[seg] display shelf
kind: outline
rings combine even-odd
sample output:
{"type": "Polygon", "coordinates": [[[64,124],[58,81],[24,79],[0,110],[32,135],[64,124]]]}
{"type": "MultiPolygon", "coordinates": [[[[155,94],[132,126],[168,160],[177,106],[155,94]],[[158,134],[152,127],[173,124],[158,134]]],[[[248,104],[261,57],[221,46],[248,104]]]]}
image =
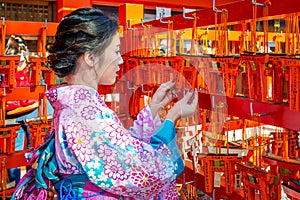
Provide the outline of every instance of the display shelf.
{"type": "MultiPolygon", "coordinates": [[[[133,29],[147,26],[154,27],[153,32],[173,31],[177,36],[176,40],[182,40],[180,33],[191,28],[195,31],[195,26],[200,29],[215,29],[215,37],[210,37],[212,49],[222,43],[219,36],[221,27],[226,25],[225,31],[228,35],[231,30],[227,29],[227,25],[238,25],[231,27],[235,30],[243,26],[238,40],[226,40],[222,48],[232,45],[237,49],[243,46],[248,47],[241,51],[233,50],[219,55],[218,50],[211,55],[179,55],[184,61],[179,64],[177,70],[185,79],[189,80],[191,87],[199,89],[199,108],[217,113],[223,113],[224,118],[220,126],[224,126],[219,133],[214,130],[217,135],[211,146],[218,146],[219,138],[226,135],[225,127],[227,118],[233,116],[243,120],[248,120],[256,122],[257,129],[261,129],[262,124],[275,126],[274,132],[295,131],[296,133],[300,131],[299,119],[300,115],[299,68],[300,60],[297,56],[295,46],[299,45],[299,22],[300,5],[294,0],[288,5],[279,0],[265,1],[268,5],[268,9],[254,6],[250,1],[242,1],[222,6],[218,6],[218,10],[223,12],[225,9],[228,14],[228,19],[221,22],[221,16],[215,14],[211,8],[187,14],[189,16],[198,17],[198,19],[190,20],[184,19],[184,15],[178,15],[140,24],[132,25],[133,29]],[[257,34],[256,24],[264,21],[263,25],[268,25],[267,20],[285,20],[285,24],[282,28],[285,40],[281,40],[282,45],[286,44],[282,50],[275,49],[282,54],[271,54],[264,49],[271,41],[276,43],[276,38],[272,40],[265,26],[264,33],[257,34]],[[191,67],[198,70],[194,73],[181,73],[191,67]],[[288,27],[291,22],[297,25],[289,32],[288,27]],[[197,75],[196,84],[192,81],[197,75]],[[172,29],[168,28],[172,22],[172,29]],[[235,56],[237,52],[241,53],[235,56]]],[[[275,170],[269,172],[260,165],[263,159],[261,157],[267,149],[275,151],[275,147],[262,142],[265,138],[268,142],[272,136],[263,138],[260,131],[254,130],[255,134],[248,141],[252,146],[246,145],[249,151],[243,162],[236,162],[235,167],[239,170],[244,192],[238,197],[233,197],[241,191],[235,190],[232,195],[226,195],[231,199],[281,199],[281,180],[285,183],[289,182],[283,173],[288,171],[295,181],[299,181],[299,170],[295,169],[300,167],[290,164],[294,161],[290,158],[285,170],[279,162],[272,158],[268,161],[264,160],[263,167],[281,168],[282,174],[275,170]]],[[[190,168],[186,166],[185,173],[189,180],[196,181],[193,185],[203,191],[211,193],[215,189],[216,199],[226,198],[225,193],[229,193],[228,185],[225,191],[213,185],[213,173],[220,170],[209,167],[205,168],[206,174],[190,168]]],[[[207,39],[201,39],[190,36],[191,43],[190,54],[193,54],[192,48],[193,41],[205,43],[207,39]]],[[[298,155],[297,145],[293,145],[291,140],[285,144],[296,148],[294,155],[298,155]]],[[[175,63],[175,59],[166,55],[165,59],[175,63]]],[[[169,40],[168,36],[162,36],[160,41],[169,40]]],[[[205,156],[198,159],[205,163],[207,159],[205,156]]],[[[193,145],[192,143],[190,153],[194,156],[193,145]]],[[[230,172],[231,176],[235,176],[238,172],[230,172]]],[[[249,127],[244,126],[242,134],[244,138],[244,130],[249,127]]],[[[137,54],[142,61],[143,54],[137,54]]],[[[202,141],[205,136],[202,131],[202,141]]],[[[166,49],[173,48],[167,45],[166,49]]],[[[284,155],[288,152],[283,149],[284,155]]],[[[129,52],[134,50],[129,48],[129,52]]]]}
{"type": "MultiPolygon", "coordinates": [[[[24,156],[25,153],[31,151],[28,149],[20,151],[16,151],[11,154],[0,154],[0,178],[1,182],[0,183],[0,187],[2,188],[6,188],[6,182],[8,177],[7,170],[11,168],[16,168],[22,166],[27,166],[28,164],[24,156]]],[[[1,199],[5,199],[10,197],[7,195],[11,195],[14,192],[15,188],[11,188],[9,189],[2,189],[0,192],[1,199]]]]}
{"type": "MultiPolygon", "coordinates": [[[[184,86],[199,89],[199,108],[213,111],[215,107],[222,104],[227,107],[223,110],[229,115],[243,119],[253,120],[254,116],[259,116],[260,122],[297,131],[300,131],[300,124],[296,122],[300,116],[299,110],[291,108],[290,101],[286,93],[287,99],[285,103],[283,99],[278,97],[284,94],[282,87],[278,84],[283,80],[273,78],[272,90],[273,92],[272,98],[267,98],[267,84],[261,80],[266,79],[264,74],[268,72],[264,67],[266,63],[272,63],[273,66],[267,69],[273,73],[272,77],[284,66],[290,66],[299,63],[299,59],[282,57],[270,55],[259,55],[255,56],[245,55],[238,57],[231,56],[227,57],[191,56],[185,56],[181,55],[176,57],[142,58],[132,58],[124,57],[125,61],[124,66],[125,70],[124,73],[128,79],[138,86],[145,85],[146,90],[152,90],[161,83],[172,79],[177,76],[177,84],[180,89],[185,90],[184,86]],[[251,57],[256,64],[257,71],[247,71],[253,67],[249,65],[244,73],[240,68],[241,63],[250,61],[251,57]],[[240,94],[244,91],[237,91],[238,76],[242,74],[247,75],[248,81],[245,77],[244,83],[239,83],[240,87],[252,88],[247,92],[240,94]],[[164,75],[163,79],[159,81],[157,74],[152,66],[161,66],[160,74],[164,75]],[[274,66],[275,58],[280,58],[281,63],[274,66]],[[147,83],[154,83],[155,87],[148,87],[147,83]],[[141,75],[145,70],[149,74],[141,75]],[[227,62],[227,66],[222,65],[227,62]],[[263,91],[261,84],[265,88],[263,91]],[[128,72],[132,73],[130,77],[128,72]],[[186,83],[182,83],[183,79],[186,83]]],[[[290,73],[282,74],[282,78],[286,77],[289,80],[290,73]]],[[[129,91],[124,88],[118,92],[124,93],[129,91]]],[[[298,105],[297,100],[298,96],[295,103],[298,105]]],[[[145,93],[141,92],[141,96],[145,93]]],[[[291,86],[295,84],[290,83],[291,86]]]]}
{"type": "MultiPolygon", "coordinates": [[[[229,12],[227,24],[236,24],[243,21],[250,21],[253,17],[253,6],[250,0],[241,1],[229,4],[223,5],[218,7],[218,10],[226,9],[229,12]]],[[[300,5],[298,0],[289,0],[288,3],[284,1],[280,0],[272,0],[270,8],[268,14],[268,19],[281,18],[291,13],[299,13],[300,9],[300,5]]],[[[200,10],[187,14],[191,17],[194,12],[198,18],[196,27],[203,27],[210,26],[215,24],[215,16],[211,7],[206,9],[200,10]]],[[[173,24],[173,29],[176,30],[192,28],[193,26],[193,20],[188,20],[183,17],[183,15],[177,15],[173,16],[164,18],[164,21],[169,21],[178,22],[173,24]]],[[[161,23],[160,20],[152,20],[154,21],[144,22],[144,25],[150,25],[148,26],[167,28],[168,24],[161,23]]],[[[263,16],[263,9],[257,9],[257,20],[262,20],[263,16]]],[[[137,24],[132,27],[142,27],[142,24],[137,24]]],[[[219,17],[219,22],[221,21],[219,17]]]]}
{"type": "Polygon", "coordinates": [[[42,99],[42,98],[44,94],[47,89],[47,86],[37,86],[33,87],[25,87],[7,88],[0,88],[0,95],[4,96],[6,97],[6,101],[23,100],[42,99]]]}
{"type": "MultiPolygon", "coordinates": [[[[47,37],[55,35],[58,23],[48,22],[12,21],[2,18],[0,49],[0,57],[1,65],[0,72],[2,75],[2,86],[0,89],[0,122],[1,130],[5,130],[9,134],[1,136],[1,143],[5,149],[0,155],[1,163],[1,188],[6,188],[7,173],[7,169],[28,165],[24,155],[24,154],[30,150],[15,151],[14,141],[17,135],[16,131],[20,129],[20,124],[11,119],[10,120],[6,119],[8,112],[6,108],[8,102],[24,101],[29,100],[38,101],[38,117],[42,125],[48,121],[47,114],[47,101],[44,92],[50,87],[55,84],[55,80],[54,73],[43,64],[46,62],[46,53],[47,37]],[[3,56],[5,50],[6,40],[9,35],[17,35],[37,38],[37,51],[34,56],[29,56],[29,62],[27,65],[29,72],[28,74],[29,82],[21,87],[16,81],[17,69],[20,62],[20,56],[3,56]],[[43,78],[44,82],[41,82],[41,75],[43,78]]],[[[12,193],[14,189],[7,190],[3,189],[0,193],[2,199],[6,199],[7,195],[12,193]]],[[[36,107],[27,106],[26,109],[35,109],[36,107]]],[[[43,140],[37,139],[35,146],[43,140]]],[[[27,74],[22,74],[23,76],[27,76],[27,74]]]]}
{"type": "Polygon", "coordinates": [[[291,110],[290,109],[289,105],[282,104],[269,102],[260,102],[256,100],[246,99],[248,98],[234,97],[228,97],[224,95],[216,94],[210,94],[199,92],[199,107],[204,109],[213,110],[212,99],[214,99],[214,104],[217,105],[221,103],[225,103],[227,108],[228,115],[236,116],[242,119],[246,119],[253,120],[252,112],[256,114],[264,115],[260,117],[261,123],[282,127],[296,131],[300,131],[300,125],[298,122],[300,118],[300,112],[291,110]],[[251,106],[254,109],[251,112],[251,106]]]}
{"type": "Polygon", "coordinates": [[[38,52],[36,53],[40,53],[42,57],[46,58],[46,37],[49,36],[54,36],[56,32],[58,24],[59,23],[51,22],[41,22],[19,21],[15,21],[5,20],[3,17],[2,22],[2,26],[0,26],[1,31],[0,50],[0,55],[4,55],[5,51],[6,40],[6,36],[11,35],[33,36],[39,37],[38,38],[38,42],[37,46],[38,52]]]}
{"type": "MultiPolygon", "coordinates": [[[[146,9],[153,9],[156,7],[166,7],[176,11],[181,11],[183,7],[190,8],[190,9],[194,8],[195,9],[202,8],[206,8],[210,7],[211,3],[211,0],[200,0],[202,1],[194,0],[188,0],[190,1],[180,0],[176,1],[170,0],[165,1],[157,0],[137,0],[139,1],[135,1],[135,3],[143,4],[146,9]]],[[[92,1],[93,5],[107,5],[111,6],[112,5],[117,5],[115,6],[121,5],[125,3],[129,3],[128,1],[120,0],[115,0],[111,1],[105,0],[94,0],[92,1]]],[[[218,0],[216,3],[217,6],[232,3],[239,1],[240,0],[218,0]]]]}
{"type": "MultiPolygon", "coordinates": [[[[248,79],[249,89],[248,94],[237,96],[236,88],[230,88],[230,91],[223,89],[235,85],[240,62],[236,59],[232,58],[210,58],[217,69],[211,69],[210,62],[205,61],[205,67],[192,64],[189,63],[188,69],[185,63],[170,62],[172,68],[189,80],[191,87],[199,89],[199,108],[206,110],[214,110],[221,105],[225,107],[217,111],[228,115],[237,117],[241,120],[250,120],[259,119],[260,123],[272,125],[279,127],[296,131],[300,131],[299,93],[299,89],[296,84],[289,85],[295,92],[294,102],[297,106],[291,106],[290,98],[282,96],[284,92],[283,87],[273,89],[272,99],[267,98],[267,92],[264,84],[257,81],[257,78],[266,78],[258,72],[247,71],[247,76],[252,78],[248,79]],[[202,76],[203,87],[199,87],[198,77],[195,76],[197,67],[209,76],[213,82],[211,86],[215,90],[208,92],[202,76]],[[220,76],[226,79],[223,83],[222,88],[218,88],[217,77],[220,76]],[[219,66],[220,63],[224,64],[223,68],[219,66]],[[256,87],[250,88],[253,84],[256,87]],[[229,63],[234,64],[229,67],[229,63]]],[[[4,49],[5,36],[12,34],[35,36],[39,36],[39,44],[38,51],[42,53],[42,57],[45,58],[45,38],[48,36],[54,36],[58,23],[36,22],[20,22],[8,21],[2,20],[2,49],[4,49]]],[[[188,13],[187,16],[197,16],[196,25],[194,20],[190,20],[184,19],[183,15],[178,15],[163,19],[164,21],[173,22],[172,30],[179,30],[197,27],[202,28],[212,27],[216,21],[212,8],[207,6],[209,0],[201,2],[173,2],[169,1],[163,2],[151,1],[151,4],[155,4],[167,7],[172,7],[178,4],[189,5],[197,4],[204,7],[204,3],[208,9],[199,10],[192,13],[188,13]]],[[[30,87],[18,88],[14,87],[0,88],[0,93],[2,109],[1,121],[6,102],[11,100],[40,99],[46,102],[44,94],[48,86],[39,86],[38,74],[39,70],[44,71],[48,70],[38,65],[34,71],[35,81],[35,87],[30,87]]],[[[253,6],[250,0],[244,1],[239,1],[231,0],[226,2],[225,0],[216,1],[218,3],[223,2],[224,5],[217,4],[218,10],[227,10],[228,14],[227,25],[242,23],[252,23],[253,15],[253,6]]],[[[263,10],[258,7],[256,21],[268,19],[283,18],[292,14],[299,16],[300,6],[297,0],[289,0],[289,2],[278,0],[272,0],[268,15],[268,18],[264,17],[263,10]]],[[[137,63],[131,66],[127,65],[128,71],[140,65],[137,69],[139,73],[131,79],[136,79],[137,88],[144,86],[145,77],[154,78],[148,82],[161,83],[171,77],[170,73],[166,73],[168,76],[158,78],[162,71],[157,72],[153,76],[143,75],[147,73],[143,68],[146,62],[141,64],[139,58],[130,58],[126,57],[125,61],[131,61],[137,63]]],[[[205,182],[208,178],[202,173],[196,173],[189,161],[186,161],[184,172],[186,179],[180,176],[177,182],[182,182],[185,187],[187,183],[186,180],[192,180],[194,186],[202,191],[206,190],[205,182]]],[[[223,178],[220,187],[214,187],[209,189],[209,194],[216,199],[226,198],[238,200],[245,199],[243,191],[240,189],[236,190],[226,189],[225,183],[225,178],[223,178]],[[232,194],[226,196],[226,192],[232,194]]],[[[294,72],[300,73],[299,65],[299,61],[293,58],[288,58],[284,55],[283,61],[279,63],[275,60],[270,59],[270,64],[288,66],[291,70],[285,75],[287,81],[299,82],[299,76],[293,76],[294,72]]],[[[0,158],[5,160],[5,169],[27,165],[24,156],[25,151],[15,152],[9,155],[1,153],[0,158]]],[[[58,1],[60,15],[74,10],[77,4],[69,0],[63,3],[69,3],[62,5],[63,1],[58,1]]],[[[166,28],[160,30],[166,30],[170,24],[168,23],[163,23],[159,20],[155,20],[150,22],[143,22],[147,26],[166,28]]],[[[259,62],[259,68],[264,75],[265,59],[270,55],[262,56],[255,55],[259,62]]],[[[247,64],[247,68],[251,69],[251,64],[248,60],[255,61],[255,56],[241,56],[247,64]]],[[[283,165],[281,161],[273,158],[264,158],[271,163],[270,166],[283,165]]],[[[148,58],[147,63],[160,59],[166,66],[169,58],[159,57],[161,58],[148,58]]],[[[239,120],[235,125],[229,125],[232,129],[241,127],[244,124],[239,120]]],[[[272,75],[275,85],[280,77],[272,70],[272,75]]],[[[108,3],[108,1],[95,0],[87,3],[94,4],[108,3]]],[[[258,171],[249,169],[243,165],[239,167],[246,172],[248,170],[254,173],[258,171]]],[[[106,93],[112,93],[112,85],[107,89],[99,87],[106,93]]],[[[128,120],[127,113],[123,114],[125,124],[128,120]]],[[[295,169],[292,176],[295,177],[300,174],[295,169]]],[[[136,109],[141,101],[134,101],[136,109]]],[[[141,1],[136,3],[150,2],[149,0],[141,1]]],[[[141,23],[132,27],[142,27],[141,23]]],[[[154,87],[145,87],[147,91],[154,87]]],[[[240,33],[242,38],[242,32],[238,32],[236,39],[240,33]]],[[[184,94],[186,88],[181,88],[184,94]]],[[[191,58],[184,58],[186,62],[188,60],[191,58]]],[[[11,76],[11,82],[13,82],[13,76],[11,76]]],[[[124,88],[121,92],[127,92],[124,88]]],[[[229,182],[234,179],[226,179],[229,182]]],[[[287,34],[282,36],[287,38],[287,34]]],[[[127,89],[132,90],[127,85],[127,89]]],[[[294,167],[289,165],[287,168],[294,167]]],[[[220,15],[217,21],[220,21],[220,15]]],[[[117,3],[117,0],[112,3],[117,3]]],[[[124,85],[126,86],[127,80],[124,85]]]]}
{"type": "Polygon", "coordinates": [[[14,153],[15,149],[15,140],[18,135],[17,130],[21,129],[19,124],[14,124],[16,125],[13,125],[5,127],[0,127],[0,153],[10,154],[14,153]]]}
{"type": "Polygon", "coordinates": [[[283,159],[282,157],[270,154],[265,155],[267,156],[263,156],[263,158],[266,162],[270,164],[271,168],[271,171],[274,170],[272,173],[276,174],[280,174],[281,179],[285,182],[288,182],[293,179],[296,180],[300,178],[300,162],[299,160],[291,159],[283,159]]]}
{"type": "Polygon", "coordinates": [[[6,160],[6,169],[15,168],[20,166],[24,166],[28,165],[28,164],[25,157],[24,158],[24,154],[31,151],[33,149],[25,149],[27,150],[16,151],[13,153],[9,155],[5,154],[0,154],[0,156],[1,158],[6,160]]]}
{"type": "Polygon", "coordinates": [[[42,31],[42,29],[46,29],[46,35],[49,36],[53,36],[55,35],[58,24],[59,23],[53,22],[41,22],[21,21],[16,21],[6,20],[2,20],[2,29],[4,24],[5,26],[7,35],[17,35],[36,36],[41,35],[42,31]]]}
{"type": "Polygon", "coordinates": [[[37,148],[38,147],[46,141],[48,136],[50,135],[49,132],[51,128],[51,121],[47,122],[49,123],[44,123],[41,121],[30,121],[32,122],[28,122],[29,128],[29,130],[32,135],[31,136],[31,145],[33,148],[37,148]]]}
{"type": "Polygon", "coordinates": [[[6,126],[6,103],[9,101],[14,101],[19,100],[17,101],[24,100],[38,100],[39,102],[39,107],[38,105],[39,113],[39,117],[45,121],[46,123],[47,119],[47,102],[45,94],[46,89],[47,91],[47,86],[36,86],[34,87],[26,87],[6,88],[0,88],[0,101],[1,105],[0,110],[0,126],[6,126]]]}
{"type": "MultiPolygon", "coordinates": [[[[199,173],[195,173],[192,166],[192,161],[190,160],[185,160],[185,168],[183,172],[179,177],[177,182],[184,185],[184,181],[190,182],[191,181],[194,183],[190,183],[198,189],[202,191],[205,191],[205,178],[203,174],[199,173]],[[185,176],[185,178],[182,177],[185,176]]],[[[210,196],[214,196],[216,200],[217,199],[221,199],[226,197],[226,190],[224,182],[224,179],[221,183],[220,187],[218,187],[214,188],[214,192],[210,193],[206,193],[210,196]]],[[[231,199],[238,200],[242,200],[244,199],[242,190],[237,190],[239,191],[234,191],[230,196],[229,198],[231,199]]]]}

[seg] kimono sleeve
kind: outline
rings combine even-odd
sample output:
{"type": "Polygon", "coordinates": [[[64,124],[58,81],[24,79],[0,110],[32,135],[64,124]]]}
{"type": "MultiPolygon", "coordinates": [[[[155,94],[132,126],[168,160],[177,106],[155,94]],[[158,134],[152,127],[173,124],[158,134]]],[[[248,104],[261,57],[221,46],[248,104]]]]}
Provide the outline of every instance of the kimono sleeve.
{"type": "Polygon", "coordinates": [[[173,121],[166,120],[150,139],[150,144],[144,142],[132,136],[115,118],[115,114],[108,112],[98,112],[94,120],[78,117],[72,117],[65,121],[64,130],[70,151],[74,154],[92,183],[108,192],[122,196],[134,197],[136,199],[149,199],[169,187],[184,168],[182,159],[179,153],[176,141],[176,135],[173,121]]]}
{"type": "Polygon", "coordinates": [[[153,119],[150,108],[151,107],[147,106],[145,108],[141,110],[137,116],[137,118],[133,123],[133,127],[130,127],[128,130],[131,134],[134,137],[148,143],[150,142],[150,139],[154,132],[160,127],[161,123],[159,116],[157,114],[153,119]]]}

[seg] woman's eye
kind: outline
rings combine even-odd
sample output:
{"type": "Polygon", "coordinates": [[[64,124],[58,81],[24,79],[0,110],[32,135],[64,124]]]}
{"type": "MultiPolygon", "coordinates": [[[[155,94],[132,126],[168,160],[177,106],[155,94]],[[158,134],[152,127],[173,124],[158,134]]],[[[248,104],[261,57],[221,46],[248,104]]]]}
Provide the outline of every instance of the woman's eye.
{"type": "Polygon", "coordinates": [[[116,53],[116,54],[120,54],[121,52],[121,50],[117,50],[116,53]]]}

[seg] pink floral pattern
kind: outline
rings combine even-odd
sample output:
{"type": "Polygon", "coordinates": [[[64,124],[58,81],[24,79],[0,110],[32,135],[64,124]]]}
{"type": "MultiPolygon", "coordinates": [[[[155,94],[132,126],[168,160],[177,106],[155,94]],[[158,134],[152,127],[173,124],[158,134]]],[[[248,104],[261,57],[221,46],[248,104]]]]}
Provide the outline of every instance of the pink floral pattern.
{"type": "Polygon", "coordinates": [[[131,145],[135,147],[134,148],[138,151],[140,151],[140,150],[142,146],[142,145],[141,141],[137,140],[132,140],[132,141],[131,145]]]}
{"type": "Polygon", "coordinates": [[[127,179],[129,175],[128,172],[126,172],[121,163],[115,160],[108,162],[104,165],[104,172],[108,177],[113,179],[116,180],[118,179],[121,180],[127,179]]]}
{"type": "Polygon", "coordinates": [[[147,196],[149,196],[153,195],[153,191],[156,191],[156,195],[166,184],[167,183],[160,181],[162,180],[156,179],[158,178],[152,177],[151,176],[148,178],[154,179],[152,183],[146,193],[147,196]]]}
{"type": "Polygon", "coordinates": [[[136,169],[131,172],[131,177],[130,175],[132,182],[133,180],[133,183],[139,187],[143,187],[145,185],[150,185],[152,184],[152,180],[150,179],[149,178],[150,175],[145,173],[142,169],[136,170],[136,169]]]}
{"type": "Polygon", "coordinates": [[[69,162],[66,162],[67,172],[72,173],[79,174],[80,172],[80,171],[77,167],[77,166],[69,162]]]}
{"type": "Polygon", "coordinates": [[[99,196],[87,198],[88,199],[112,199],[116,200],[121,197],[125,200],[131,200],[135,199],[144,200],[151,200],[158,195],[164,197],[173,198],[175,193],[169,192],[170,183],[174,181],[176,177],[175,173],[176,167],[171,158],[169,149],[164,145],[159,146],[156,150],[149,144],[151,137],[160,125],[158,121],[153,121],[149,107],[147,107],[140,112],[130,131],[126,130],[122,125],[115,112],[109,109],[96,90],[85,86],[74,85],[56,88],[47,92],[47,97],[55,109],[53,125],[56,135],[56,152],[60,174],[87,174],[89,180],[80,195],[89,195],[98,194],[101,189],[105,189],[105,193],[99,196]]]}
{"type": "Polygon", "coordinates": [[[89,105],[89,106],[83,108],[83,110],[81,112],[82,117],[87,120],[93,120],[95,119],[95,115],[97,112],[96,113],[96,108],[93,106],[89,105]]]}
{"type": "Polygon", "coordinates": [[[72,150],[79,160],[81,162],[86,163],[84,162],[89,162],[94,152],[94,150],[90,148],[89,147],[93,145],[93,141],[91,138],[89,130],[80,122],[77,124],[73,122],[71,125],[67,125],[65,131],[66,135],[70,134],[68,141],[70,145],[72,150]]]}
{"type": "Polygon", "coordinates": [[[149,160],[154,156],[148,151],[143,149],[142,151],[141,149],[140,156],[141,161],[145,162],[149,162],[147,161],[149,160]]]}
{"type": "Polygon", "coordinates": [[[99,145],[98,150],[97,149],[99,157],[103,159],[102,160],[106,162],[110,162],[116,159],[117,155],[118,152],[115,150],[110,148],[109,149],[106,145],[103,144],[99,145]]]}
{"type": "Polygon", "coordinates": [[[75,92],[74,97],[74,102],[77,103],[83,100],[88,101],[92,100],[91,99],[91,95],[88,89],[81,88],[75,92]]]}
{"type": "Polygon", "coordinates": [[[50,92],[52,93],[46,93],[46,95],[50,102],[55,102],[57,98],[57,89],[55,88],[50,92]]]}
{"type": "Polygon", "coordinates": [[[167,157],[170,157],[171,155],[169,150],[166,145],[162,145],[158,148],[158,152],[159,152],[167,157]]]}
{"type": "Polygon", "coordinates": [[[166,192],[166,200],[177,200],[178,198],[178,192],[176,186],[176,185],[174,182],[173,185],[172,183],[166,192]]]}
{"type": "Polygon", "coordinates": [[[126,153],[125,157],[126,156],[124,159],[124,163],[128,165],[133,162],[134,157],[133,153],[129,153],[131,152],[127,153],[126,153]]]}
{"type": "Polygon", "coordinates": [[[108,136],[111,140],[112,144],[115,144],[119,146],[126,146],[130,144],[130,140],[128,136],[128,134],[126,134],[124,127],[121,127],[117,125],[117,124],[112,121],[106,121],[104,122],[100,122],[99,125],[104,128],[103,129],[107,134],[108,132],[107,138],[108,136]]]}

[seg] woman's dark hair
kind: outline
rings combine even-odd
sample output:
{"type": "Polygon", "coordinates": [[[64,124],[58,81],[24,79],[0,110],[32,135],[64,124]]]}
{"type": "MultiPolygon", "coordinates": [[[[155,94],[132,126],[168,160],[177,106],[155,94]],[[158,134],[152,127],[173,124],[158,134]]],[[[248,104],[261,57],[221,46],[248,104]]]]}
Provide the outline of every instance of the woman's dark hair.
{"type": "Polygon", "coordinates": [[[54,43],[48,49],[49,54],[48,58],[49,60],[48,65],[53,69],[57,76],[64,77],[73,73],[74,72],[77,60],[81,55],[88,51],[95,53],[103,53],[104,49],[110,44],[113,35],[117,32],[118,28],[118,22],[116,19],[106,15],[100,10],[95,8],[79,8],[64,17],[58,26],[56,34],[54,43]]]}

